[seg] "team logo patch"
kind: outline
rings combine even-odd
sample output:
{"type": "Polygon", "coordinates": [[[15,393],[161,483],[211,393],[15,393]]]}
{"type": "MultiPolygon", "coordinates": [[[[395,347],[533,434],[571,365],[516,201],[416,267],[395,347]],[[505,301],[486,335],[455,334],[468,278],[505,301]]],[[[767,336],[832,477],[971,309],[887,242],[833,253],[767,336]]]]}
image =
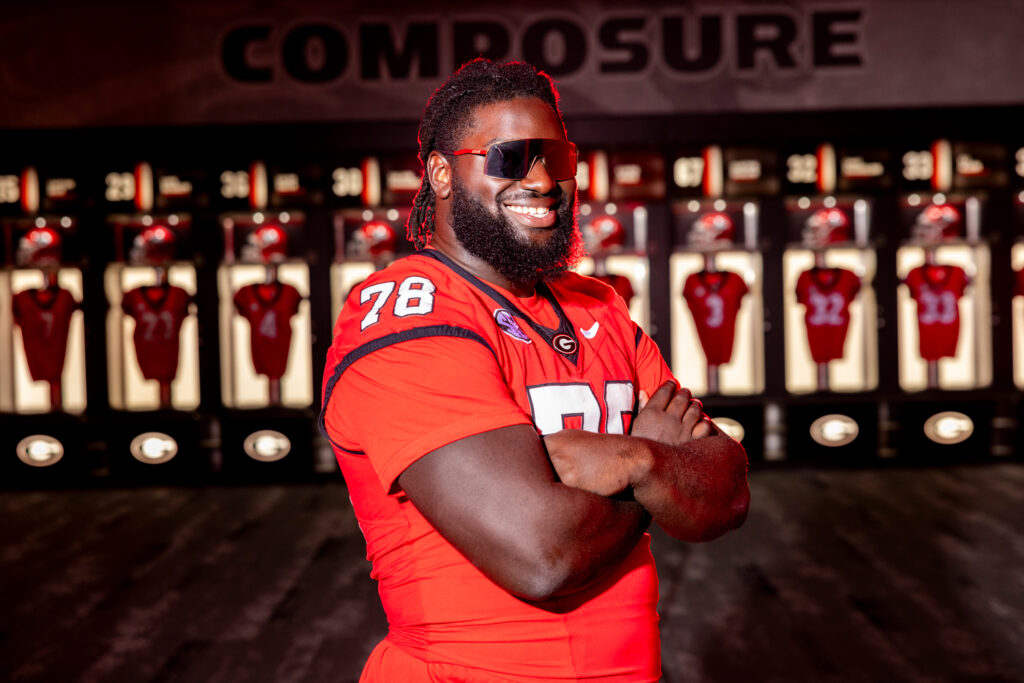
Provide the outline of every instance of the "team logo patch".
{"type": "Polygon", "coordinates": [[[571,355],[575,353],[577,349],[577,342],[570,335],[564,334],[557,334],[552,339],[552,345],[556,350],[565,355],[571,355]]]}
{"type": "Polygon", "coordinates": [[[519,341],[526,343],[532,343],[532,341],[519,326],[511,313],[504,309],[500,308],[495,310],[493,315],[498,326],[504,333],[519,341]]]}

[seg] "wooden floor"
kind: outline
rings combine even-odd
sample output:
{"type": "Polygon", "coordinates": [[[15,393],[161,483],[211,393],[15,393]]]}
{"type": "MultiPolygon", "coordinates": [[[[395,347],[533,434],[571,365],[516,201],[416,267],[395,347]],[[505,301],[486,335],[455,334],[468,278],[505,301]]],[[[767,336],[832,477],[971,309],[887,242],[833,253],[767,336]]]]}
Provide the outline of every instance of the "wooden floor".
{"type": "MultiPolygon", "coordinates": [[[[1024,465],[1019,462],[929,469],[820,470],[776,469],[752,471],[752,511],[744,528],[708,545],[685,545],[654,534],[660,580],[665,681],[1024,681],[1024,465]]],[[[0,681],[355,681],[365,656],[387,629],[343,485],[336,482],[280,486],[111,489],[0,493],[0,681]]]]}

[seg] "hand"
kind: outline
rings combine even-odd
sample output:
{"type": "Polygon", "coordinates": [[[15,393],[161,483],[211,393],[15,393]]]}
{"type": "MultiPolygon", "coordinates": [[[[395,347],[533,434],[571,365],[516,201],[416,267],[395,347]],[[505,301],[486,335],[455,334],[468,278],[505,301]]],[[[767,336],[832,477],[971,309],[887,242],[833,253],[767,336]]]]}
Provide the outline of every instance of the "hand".
{"type": "Polygon", "coordinates": [[[631,436],[647,438],[662,443],[673,446],[681,445],[691,440],[717,434],[718,430],[702,411],[702,404],[698,399],[694,399],[689,389],[683,388],[677,389],[674,382],[666,381],[650,398],[642,389],[640,393],[639,411],[631,430],[631,436]]]}

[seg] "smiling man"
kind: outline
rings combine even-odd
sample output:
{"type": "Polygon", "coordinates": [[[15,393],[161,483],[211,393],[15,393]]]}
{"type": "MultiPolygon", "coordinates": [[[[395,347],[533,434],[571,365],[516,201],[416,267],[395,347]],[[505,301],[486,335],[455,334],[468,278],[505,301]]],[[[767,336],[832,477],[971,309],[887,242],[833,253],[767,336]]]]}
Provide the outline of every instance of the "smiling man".
{"type": "Polygon", "coordinates": [[[370,277],[350,294],[338,320],[325,374],[321,428],[332,442],[352,499],[389,623],[389,636],[374,649],[363,673],[363,681],[520,681],[591,680],[654,681],[660,677],[656,574],[646,531],[652,519],[673,536],[685,541],[707,541],[743,523],[749,499],[744,449],[709,422],[688,390],[679,388],[652,340],[630,320],[625,305],[609,286],[569,271],[582,252],[575,220],[577,148],[567,139],[552,82],[529,65],[475,60],[456,72],[429,100],[418,134],[424,177],[407,228],[419,251],[370,277]]]}

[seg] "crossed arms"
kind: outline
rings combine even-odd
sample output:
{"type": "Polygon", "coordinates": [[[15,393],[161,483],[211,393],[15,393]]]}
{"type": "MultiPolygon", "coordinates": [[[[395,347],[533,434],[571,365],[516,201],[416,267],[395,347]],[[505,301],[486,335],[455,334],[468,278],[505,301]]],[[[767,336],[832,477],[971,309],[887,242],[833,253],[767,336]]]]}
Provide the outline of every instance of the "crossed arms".
{"type": "Polygon", "coordinates": [[[514,595],[539,601],[575,592],[601,579],[631,551],[653,518],[668,534],[685,541],[708,541],[743,523],[749,502],[745,451],[706,419],[690,392],[668,381],[649,398],[641,394],[641,406],[629,435],[596,434],[579,430],[564,430],[543,438],[529,425],[510,426],[470,436],[434,450],[408,466],[398,478],[398,485],[439,532],[493,581],[514,595]]]}

